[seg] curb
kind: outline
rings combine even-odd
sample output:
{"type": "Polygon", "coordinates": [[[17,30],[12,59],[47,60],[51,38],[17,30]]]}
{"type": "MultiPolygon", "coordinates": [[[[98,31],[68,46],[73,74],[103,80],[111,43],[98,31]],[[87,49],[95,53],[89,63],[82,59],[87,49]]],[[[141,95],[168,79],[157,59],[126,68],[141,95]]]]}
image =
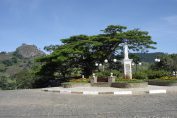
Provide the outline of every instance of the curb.
{"type": "Polygon", "coordinates": [[[59,92],[62,94],[71,94],[71,91],[69,90],[60,90],[59,92]]]}
{"type": "Polygon", "coordinates": [[[94,91],[83,91],[83,95],[98,95],[99,93],[100,92],[94,91]]]}
{"type": "Polygon", "coordinates": [[[158,94],[162,93],[166,94],[168,92],[165,90],[149,90],[149,94],[158,94]]]}
{"type": "Polygon", "coordinates": [[[118,91],[113,93],[115,94],[113,95],[132,95],[133,92],[131,91],[118,91]]]}
{"type": "Polygon", "coordinates": [[[149,95],[158,94],[166,94],[167,92],[167,90],[163,89],[154,90],[138,91],[130,91],[126,90],[128,91],[124,91],[120,90],[122,91],[107,92],[91,91],[79,91],[63,90],[58,90],[46,89],[42,89],[42,91],[49,92],[59,92],[61,94],[75,94],[90,95],[136,95],[151,94],[149,95]]]}

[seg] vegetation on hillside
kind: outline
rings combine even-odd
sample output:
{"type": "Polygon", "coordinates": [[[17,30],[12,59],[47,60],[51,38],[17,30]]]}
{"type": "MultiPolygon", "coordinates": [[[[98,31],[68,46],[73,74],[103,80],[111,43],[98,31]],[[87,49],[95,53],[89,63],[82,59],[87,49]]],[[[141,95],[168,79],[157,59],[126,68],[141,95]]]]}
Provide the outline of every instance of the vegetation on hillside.
{"type": "Polygon", "coordinates": [[[154,63],[154,59],[167,54],[160,52],[156,52],[154,53],[132,53],[132,55],[136,55],[139,59],[139,61],[143,62],[154,63]]]}
{"type": "Polygon", "coordinates": [[[35,62],[35,60],[34,59],[43,55],[45,54],[42,51],[38,50],[36,46],[32,45],[22,44],[23,45],[19,47],[13,52],[1,52],[0,55],[0,89],[9,89],[28,88],[32,88],[32,86],[34,75],[32,68],[35,66],[39,66],[39,64],[35,62]]]}

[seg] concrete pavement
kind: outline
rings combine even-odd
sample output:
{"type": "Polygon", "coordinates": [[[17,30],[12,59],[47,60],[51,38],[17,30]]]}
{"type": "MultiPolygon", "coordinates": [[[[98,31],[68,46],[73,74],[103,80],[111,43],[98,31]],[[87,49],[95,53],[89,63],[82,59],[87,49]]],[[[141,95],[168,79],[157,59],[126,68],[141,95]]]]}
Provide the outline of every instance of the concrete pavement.
{"type": "Polygon", "coordinates": [[[33,90],[20,90],[4,91],[0,91],[0,118],[177,118],[177,95],[168,93],[167,94],[145,95],[124,96],[108,95],[90,95],[60,94],[57,92],[44,92],[40,90],[42,89],[37,90],[31,89],[33,90]]]}

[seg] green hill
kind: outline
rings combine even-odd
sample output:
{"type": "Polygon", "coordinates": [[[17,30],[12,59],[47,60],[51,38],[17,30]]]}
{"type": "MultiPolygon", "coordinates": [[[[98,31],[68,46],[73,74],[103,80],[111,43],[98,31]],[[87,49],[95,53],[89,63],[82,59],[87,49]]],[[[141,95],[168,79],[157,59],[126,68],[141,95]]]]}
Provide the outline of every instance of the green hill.
{"type": "Polygon", "coordinates": [[[21,46],[17,48],[14,52],[10,52],[6,53],[7,52],[1,52],[0,55],[0,73],[1,77],[3,75],[8,76],[12,76],[19,72],[23,70],[28,69],[33,65],[34,59],[34,58],[44,55],[45,53],[40,50],[34,45],[32,45],[22,44],[21,46]]]}
{"type": "Polygon", "coordinates": [[[157,58],[161,55],[165,55],[165,53],[160,52],[157,52],[153,53],[133,53],[133,54],[138,56],[139,57],[141,62],[144,62],[153,63],[155,58],[157,58]]]}

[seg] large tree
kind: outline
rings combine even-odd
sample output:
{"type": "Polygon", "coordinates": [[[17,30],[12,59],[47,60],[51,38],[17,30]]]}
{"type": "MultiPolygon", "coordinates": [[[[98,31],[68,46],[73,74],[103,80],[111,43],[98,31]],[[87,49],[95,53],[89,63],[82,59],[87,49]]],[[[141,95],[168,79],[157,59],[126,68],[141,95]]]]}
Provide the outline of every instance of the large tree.
{"type": "Polygon", "coordinates": [[[41,58],[37,61],[44,62],[41,70],[43,70],[48,71],[45,69],[49,68],[50,64],[54,64],[56,66],[52,66],[53,69],[49,70],[50,75],[54,75],[55,71],[60,73],[65,77],[69,74],[73,67],[74,68],[81,68],[82,71],[84,75],[89,76],[96,67],[95,66],[95,62],[104,63],[102,62],[106,59],[111,60],[111,59],[116,58],[120,56],[122,51],[122,46],[126,38],[129,46],[130,50],[135,51],[141,51],[145,52],[149,49],[155,49],[154,44],[156,44],[157,43],[153,41],[152,42],[151,37],[148,33],[149,32],[138,30],[140,29],[127,30],[127,27],[118,25],[111,25],[109,26],[103,30],[100,30],[104,33],[100,34],[91,36],[81,35],[73,36],[65,39],[61,39],[62,45],[53,45],[44,48],[53,53],[51,53],[51,54],[41,58]],[[45,66],[48,65],[47,67],[45,66]]]}

